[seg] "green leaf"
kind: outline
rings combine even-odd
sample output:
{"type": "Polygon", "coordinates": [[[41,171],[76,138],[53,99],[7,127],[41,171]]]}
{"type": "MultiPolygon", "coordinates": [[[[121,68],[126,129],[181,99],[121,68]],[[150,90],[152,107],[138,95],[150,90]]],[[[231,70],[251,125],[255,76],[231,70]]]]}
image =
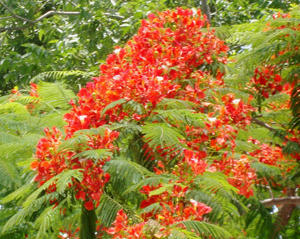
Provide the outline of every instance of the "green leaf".
{"type": "Polygon", "coordinates": [[[181,135],[180,131],[173,127],[170,127],[168,124],[164,123],[146,123],[142,128],[142,132],[146,141],[149,145],[150,147],[155,148],[158,146],[167,147],[178,147],[183,146],[179,139],[184,139],[183,135],[181,135]]]}
{"type": "Polygon", "coordinates": [[[148,177],[145,178],[139,181],[139,183],[135,184],[130,187],[123,193],[124,195],[131,192],[138,191],[142,186],[147,185],[155,186],[162,183],[165,184],[169,183],[170,180],[176,180],[177,178],[177,177],[171,174],[167,175],[168,174],[163,174],[161,175],[155,175],[148,177]]]}
{"type": "Polygon", "coordinates": [[[0,107],[0,114],[6,113],[10,113],[21,114],[29,115],[29,113],[25,106],[19,103],[15,102],[9,102],[11,103],[1,104],[0,107]]]}
{"type": "Polygon", "coordinates": [[[117,100],[109,104],[103,109],[101,113],[101,118],[106,112],[107,111],[119,105],[121,105],[129,101],[125,99],[120,99],[118,100],[117,100]]]}
{"type": "Polygon", "coordinates": [[[258,174],[264,177],[269,177],[280,176],[281,174],[281,172],[279,168],[274,166],[265,164],[263,163],[257,162],[253,162],[252,164],[251,162],[251,167],[255,169],[258,174]]]}
{"type": "Polygon", "coordinates": [[[142,166],[136,163],[129,160],[121,159],[114,159],[106,163],[104,170],[109,173],[111,177],[109,183],[113,186],[114,190],[120,194],[120,195],[124,193],[124,192],[127,188],[137,184],[138,183],[147,175],[151,175],[154,174],[142,166]]]}
{"type": "Polygon", "coordinates": [[[204,191],[208,191],[223,192],[225,196],[226,195],[234,195],[239,190],[230,184],[229,184],[226,178],[222,173],[217,172],[211,173],[213,172],[206,172],[202,175],[200,175],[195,178],[195,184],[200,186],[204,191]]]}
{"type": "Polygon", "coordinates": [[[197,107],[197,104],[193,103],[193,102],[176,99],[170,98],[164,98],[157,104],[156,109],[194,109],[192,108],[197,107]]]}
{"type": "Polygon", "coordinates": [[[69,150],[73,150],[76,151],[77,149],[84,148],[87,143],[89,139],[88,136],[84,135],[78,135],[78,136],[71,138],[68,139],[64,141],[59,145],[58,150],[59,151],[69,150]]]}
{"type": "Polygon", "coordinates": [[[68,184],[72,182],[72,178],[76,179],[80,182],[82,179],[83,175],[81,171],[81,169],[76,169],[72,170],[66,170],[50,179],[47,181],[35,191],[24,201],[23,206],[25,208],[27,208],[32,202],[38,198],[41,193],[54,183],[57,185],[57,190],[59,193],[63,193],[65,189],[69,187],[68,184]]]}
{"type": "Polygon", "coordinates": [[[3,204],[10,202],[14,200],[16,200],[16,201],[21,198],[25,197],[28,193],[34,189],[34,183],[27,183],[29,184],[25,184],[17,189],[18,190],[14,191],[3,198],[2,198],[0,202],[3,204]]]}
{"type": "Polygon", "coordinates": [[[42,103],[46,105],[47,107],[51,107],[53,109],[59,108],[63,109],[67,109],[71,107],[69,103],[71,99],[75,98],[75,94],[70,90],[65,87],[63,83],[58,82],[54,83],[44,82],[40,82],[38,85],[38,94],[42,103]]]}
{"type": "Polygon", "coordinates": [[[212,237],[215,239],[227,239],[232,238],[232,235],[227,231],[221,227],[217,225],[212,224],[201,221],[182,221],[174,225],[183,224],[189,231],[196,232],[202,236],[208,237],[212,237]]]}
{"type": "Polygon", "coordinates": [[[109,149],[97,149],[93,150],[87,150],[79,153],[73,156],[72,158],[90,159],[98,160],[105,159],[112,156],[112,151],[111,153],[109,149]]]}
{"type": "Polygon", "coordinates": [[[96,211],[97,216],[101,223],[102,224],[107,227],[109,227],[114,220],[118,211],[123,208],[123,206],[115,200],[106,194],[102,194],[99,206],[96,211]]]}

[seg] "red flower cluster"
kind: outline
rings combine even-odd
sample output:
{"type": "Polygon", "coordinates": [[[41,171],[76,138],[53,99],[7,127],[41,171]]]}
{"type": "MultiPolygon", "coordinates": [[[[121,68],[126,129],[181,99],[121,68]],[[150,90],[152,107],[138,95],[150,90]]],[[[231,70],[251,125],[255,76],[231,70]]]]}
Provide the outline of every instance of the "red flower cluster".
{"type": "MultiPolygon", "coordinates": [[[[256,158],[262,163],[277,167],[277,168],[281,170],[281,172],[282,176],[286,176],[292,169],[296,167],[297,163],[297,160],[299,160],[299,154],[295,153],[288,155],[288,156],[283,154],[282,149],[281,147],[275,146],[271,146],[267,144],[263,144],[259,141],[255,139],[251,138],[249,138],[248,142],[250,142],[254,144],[259,146],[259,148],[249,153],[252,156],[256,158]]],[[[285,143],[288,141],[296,142],[296,143],[300,144],[300,140],[299,137],[294,137],[293,135],[290,137],[286,137],[286,141],[285,143]]],[[[299,132],[294,132],[298,134],[299,136],[299,132]]],[[[290,133],[294,133],[292,130],[290,133]]]]}
{"type": "Polygon", "coordinates": [[[143,231],[145,224],[145,222],[140,223],[132,225],[129,225],[128,218],[126,214],[123,210],[120,210],[117,214],[116,218],[112,225],[113,226],[106,230],[108,234],[112,235],[112,239],[121,239],[125,238],[132,239],[145,239],[147,238],[143,231]]]}
{"type": "Polygon", "coordinates": [[[226,175],[228,176],[228,182],[239,190],[238,193],[245,196],[247,198],[253,195],[253,191],[252,186],[255,182],[256,176],[255,170],[251,167],[249,158],[245,155],[241,155],[240,158],[229,157],[227,152],[223,154],[223,158],[220,160],[214,160],[214,163],[211,165],[210,170],[212,171],[217,170],[222,172],[226,175]]]}
{"type": "MultiPolygon", "coordinates": [[[[35,178],[35,181],[39,182],[39,185],[43,185],[47,180],[60,173],[67,168],[65,161],[67,155],[63,154],[59,154],[58,148],[61,143],[62,139],[62,133],[54,126],[51,132],[47,127],[44,130],[46,137],[39,140],[36,150],[36,160],[31,163],[31,169],[37,170],[38,174],[35,178]]],[[[70,153],[69,157],[73,156],[74,153],[70,153]]]]}
{"type": "Polygon", "coordinates": [[[210,81],[210,71],[206,69],[208,65],[226,62],[226,53],[228,49],[224,42],[218,39],[209,28],[204,33],[201,28],[208,25],[206,19],[200,11],[184,10],[180,8],[172,12],[168,10],[157,15],[150,14],[148,20],[143,20],[138,33],[122,48],[117,47],[114,54],[109,55],[105,64],[100,66],[101,74],[78,93],[79,105],[72,104],[73,110],[64,116],[68,124],[66,130],[69,138],[77,130],[92,127],[97,127],[106,123],[120,120],[127,116],[139,121],[142,117],[133,112],[125,112],[120,105],[106,111],[105,116],[101,113],[108,104],[120,99],[133,100],[143,105],[149,114],[156,104],[164,98],[175,98],[186,99],[198,103],[204,96],[204,92],[200,86],[204,81],[210,81]]]}
{"type": "Polygon", "coordinates": [[[79,228],[77,228],[73,231],[71,228],[71,227],[70,225],[68,229],[61,229],[59,233],[58,238],[63,239],[79,239],[79,237],[77,235],[78,231],[79,233],[79,228]]]}
{"type": "Polygon", "coordinates": [[[16,95],[20,94],[19,89],[18,91],[18,86],[15,86],[11,91],[12,94],[18,94],[16,95]]]}
{"type": "Polygon", "coordinates": [[[262,163],[274,166],[279,166],[279,163],[284,159],[282,151],[282,148],[278,147],[273,147],[267,144],[261,144],[260,141],[256,140],[251,137],[248,140],[248,142],[250,142],[256,145],[259,145],[259,148],[251,152],[250,151],[250,155],[256,158],[262,163]]]}
{"type": "Polygon", "coordinates": [[[260,66],[255,69],[254,75],[252,79],[251,80],[251,84],[252,82],[254,88],[258,91],[258,93],[262,95],[266,98],[268,98],[270,94],[274,95],[275,94],[282,91],[283,90],[282,79],[280,75],[276,73],[279,70],[273,65],[268,65],[264,66],[260,66]]]}
{"type": "MultiPolygon", "coordinates": [[[[182,180],[188,171],[192,175],[201,175],[209,168],[214,168],[225,173],[229,178],[229,182],[240,190],[241,195],[249,196],[252,192],[250,188],[255,178],[255,173],[250,167],[247,157],[243,156],[239,159],[225,158],[210,166],[206,160],[209,148],[215,150],[217,157],[222,149],[234,151],[237,132],[237,127],[244,127],[250,123],[250,113],[253,107],[236,98],[231,94],[225,95],[222,99],[222,105],[218,104],[218,98],[215,104],[204,102],[205,91],[223,84],[223,75],[216,65],[226,62],[226,53],[228,49],[224,42],[218,39],[209,28],[205,16],[202,16],[200,11],[184,10],[180,8],[176,10],[163,12],[156,15],[150,14],[147,20],[142,21],[141,27],[138,32],[123,48],[117,47],[114,53],[108,56],[106,63],[100,66],[101,75],[90,82],[78,94],[78,105],[71,101],[72,110],[65,115],[66,127],[66,139],[71,139],[78,130],[93,128],[125,119],[138,121],[141,125],[161,100],[165,98],[174,98],[193,102],[198,106],[193,109],[197,113],[208,113],[208,120],[202,128],[198,127],[186,126],[186,134],[187,138],[182,140],[188,147],[180,153],[182,160],[178,162],[178,170],[172,172],[182,180]],[[123,102],[136,102],[144,107],[146,112],[139,114],[123,106],[123,102]],[[121,102],[113,107],[106,107],[117,100],[121,102]],[[206,31],[201,30],[203,26],[207,27],[206,31]],[[213,73],[211,69],[217,69],[213,73]]],[[[59,150],[59,146],[63,141],[62,134],[55,128],[51,131],[45,129],[46,136],[38,143],[36,155],[37,160],[32,163],[32,168],[37,170],[38,174],[35,179],[41,185],[54,176],[68,169],[80,169],[84,178],[80,181],[73,179],[71,186],[75,192],[75,196],[78,200],[82,200],[87,210],[92,210],[97,207],[105,185],[109,179],[109,175],[103,171],[103,166],[110,158],[102,159],[98,161],[78,156],[82,151],[101,149],[116,150],[112,143],[118,136],[117,132],[106,130],[103,136],[95,135],[90,136],[86,145],[81,145],[79,150],[59,150]]],[[[151,211],[143,214],[144,222],[136,225],[129,226],[127,218],[123,211],[119,212],[115,222],[108,232],[115,238],[143,238],[143,228],[150,219],[157,221],[162,227],[160,233],[168,234],[168,226],[183,220],[202,220],[202,216],[210,212],[211,208],[199,202],[193,200],[187,201],[184,196],[189,187],[180,186],[180,182],[176,182],[170,190],[162,193],[153,192],[163,186],[156,188],[145,186],[143,192],[147,198],[141,204],[142,208],[156,204],[160,205],[158,212],[151,211]]],[[[145,143],[145,150],[152,159],[154,151],[162,157],[175,157],[178,152],[171,147],[167,148],[158,147],[153,150],[145,143]]],[[[161,173],[164,169],[164,162],[157,165],[163,170],[156,169],[156,173],[161,173]]],[[[33,86],[31,95],[36,97],[36,88],[33,86]]],[[[53,191],[57,188],[53,184],[48,191],[53,191]]]]}
{"type": "Polygon", "coordinates": [[[291,17],[289,13],[284,13],[278,12],[274,14],[273,13],[272,17],[274,20],[278,18],[290,18],[291,17]]]}
{"type": "MultiPolygon", "coordinates": [[[[47,127],[45,130],[46,137],[39,140],[36,151],[36,160],[31,163],[31,168],[38,171],[35,180],[41,185],[51,178],[59,174],[67,169],[80,169],[83,174],[83,178],[80,182],[74,178],[72,184],[68,187],[73,187],[76,193],[76,198],[82,200],[87,210],[91,210],[94,209],[94,202],[96,202],[96,206],[98,206],[103,190],[104,185],[109,179],[109,175],[103,171],[103,165],[111,158],[107,158],[95,161],[88,159],[76,157],[77,152],[69,151],[63,151],[59,150],[59,146],[62,142],[62,135],[60,131],[54,127],[51,132],[47,127]]],[[[112,143],[120,133],[106,129],[103,136],[95,135],[90,136],[87,144],[83,150],[107,149],[113,151],[115,148],[112,143]]],[[[48,188],[48,192],[52,192],[56,190],[55,182],[48,188]]],[[[54,199],[53,202],[57,202],[54,199]]]]}
{"type": "Polygon", "coordinates": [[[299,79],[299,75],[295,72],[293,75],[289,75],[289,83],[283,84],[283,80],[280,74],[281,70],[291,65],[297,66],[297,64],[294,60],[299,50],[299,46],[293,42],[296,42],[293,40],[296,33],[292,33],[294,32],[300,31],[300,24],[288,24],[284,21],[277,21],[276,19],[292,18],[291,17],[288,12],[288,14],[278,12],[272,16],[274,20],[273,24],[269,23],[268,22],[264,32],[273,31],[278,31],[279,34],[278,39],[284,41],[285,48],[281,49],[273,55],[271,56],[270,63],[259,66],[255,69],[253,78],[251,80],[252,85],[258,92],[260,94],[267,98],[269,97],[269,94],[275,94],[284,90],[288,91],[292,89],[299,79]],[[286,33],[281,34],[280,30],[286,28],[290,29],[290,33],[286,34],[286,33]]]}
{"type": "MultiPolygon", "coordinates": [[[[299,134],[300,136],[300,130],[298,130],[294,129],[295,130],[291,130],[289,133],[292,135],[288,137],[287,136],[287,140],[289,140],[296,143],[300,145],[300,139],[299,134]]],[[[300,152],[295,152],[291,154],[291,157],[295,159],[299,162],[300,160],[300,152]]]]}
{"type": "Polygon", "coordinates": [[[129,225],[128,219],[126,213],[122,210],[120,210],[117,215],[115,220],[110,228],[105,231],[109,234],[112,235],[112,239],[121,239],[125,238],[132,239],[145,239],[149,238],[144,234],[144,227],[146,223],[144,222],[132,225],[129,225]]]}
{"type": "MultiPolygon", "coordinates": [[[[212,76],[208,66],[212,64],[226,63],[226,53],[228,49],[224,42],[218,39],[209,28],[206,18],[200,11],[184,10],[180,8],[173,11],[168,10],[157,15],[150,14],[147,20],[143,20],[137,35],[122,48],[117,47],[114,54],[109,55],[105,64],[100,66],[101,75],[90,82],[78,94],[78,105],[71,101],[72,110],[63,117],[67,123],[65,128],[66,134],[66,139],[72,138],[74,133],[78,130],[101,126],[105,124],[121,120],[127,117],[139,121],[148,116],[159,102],[164,98],[175,98],[192,101],[198,103],[205,96],[201,86],[211,87],[216,82],[222,85],[222,74],[216,67],[216,81],[212,76]],[[144,106],[146,113],[142,115],[123,109],[122,104],[106,109],[109,104],[122,99],[127,102],[134,101],[144,106]],[[204,26],[208,27],[206,31],[201,31],[204,26]]],[[[109,180],[109,176],[103,172],[103,165],[109,158],[101,160],[96,162],[90,159],[76,158],[76,154],[86,150],[95,149],[108,149],[113,150],[112,142],[118,135],[114,132],[107,132],[103,137],[94,136],[90,138],[88,144],[77,152],[71,151],[59,152],[58,147],[62,140],[62,135],[55,127],[52,133],[46,129],[46,137],[41,139],[37,147],[36,160],[32,164],[32,168],[38,171],[36,179],[41,185],[46,181],[66,169],[82,169],[83,177],[82,181],[73,180],[72,186],[75,190],[77,199],[82,199],[87,210],[91,210],[98,204],[105,183],[109,180]]],[[[186,161],[197,174],[205,172],[206,163],[200,159],[205,157],[203,151],[200,156],[194,157],[186,157],[186,161]],[[195,158],[198,160],[194,166],[195,158]]],[[[32,84],[31,96],[37,97],[36,86],[32,84]]],[[[56,189],[54,185],[52,191],[56,189]]]]}
{"type": "Polygon", "coordinates": [[[194,175],[198,175],[202,174],[206,171],[207,163],[203,160],[207,155],[205,151],[199,151],[195,152],[191,150],[184,150],[184,157],[183,161],[187,163],[191,168],[194,174],[194,175]]]}
{"type": "Polygon", "coordinates": [[[220,113],[219,119],[222,120],[222,124],[232,124],[236,126],[243,127],[250,124],[251,118],[251,113],[254,109],[249,103],[249,101],[246,105],[241,99],[236,99],[234,95],[235,94],[227,94],[221,98],[225,106],[221,108],[220,113]]]}
{"type": "Polygon", "coordinates": [[[151,211],[143,214],[143,218],[146,220],[150,218],[155,219],[162,225],[166,226],[171,225],[177,222],[185,220],[202,220],[202,216],[210,212],[211,208],[204,204],[191,199],[188,203],[185,198],[186,193],[189,187],[181,185],[178,181],[178,183],[174,183],[172,187],[165,191],[160,193],[159,189],[164,186],[160,185],[153,187],[155,186],[143,186],[141,192],[146,195],[146,199],[141,202],[141,208],[146,208],[153,204],[157,203],[160,205],[160,209],[156,210],[154,209],[151,211]]]}
{"type": "Polygon", "coordinates": [[[38,98],[39,97],[38,92],[37,86],[38,88],[37,84],[31,82],[30,85],[31,87],[30,92],[30,96],[38,98]]]}
{"type": "MultiPolygon", "coordinates": [[[[149,233],[147,229],[151,223],[155,223],[157,228],[155,230],[151,230],[155,237],[156,238],[164,238],[170,235],[170,226],[185,220],[195,220],[200,221],[203,219],[203,215],[208,214],[212,209],[206,205],[192,199],[187,202],[184,197],[189,187],[183,187],[175,183],[170,190],[160,193],[156,193],[163,185],[153,186],[144,186],[140,191],[148,197],[141,204],[141,208],[144,209],[154,204],[158,204],[160,209],[154,209],[149,212],[142,214],[143,222],[132,225],[128,225],[127,215],[121,210],[119,211],[115,220],[111,228],[106,231],[116,239],[127,238],[137,239],[142,238],[149,238],[149,233]],[[151,195],[152,193],[156,195],[151,195]]],[[[183,227],[185,226],[181,225],[179,226],[183,227]]]]}
{"type": "Polygon", "coordinates": [[[234,186],[235,187],[239,189],[239,194],[243,195],[248,198],[248,197],[253,196],[253,189],[250,187],[253,185],[255,178],[256,180],[256,175],[255,170],[251,168],[250,163],[250,161],[246,155],[241,155],[240,159],[238,160],[233,160],[232,163],[231,167],[232,167],[230,171],[231,171],[229,175],[233,175],[232,176],[228,178],[228,182],[234,186]]]}

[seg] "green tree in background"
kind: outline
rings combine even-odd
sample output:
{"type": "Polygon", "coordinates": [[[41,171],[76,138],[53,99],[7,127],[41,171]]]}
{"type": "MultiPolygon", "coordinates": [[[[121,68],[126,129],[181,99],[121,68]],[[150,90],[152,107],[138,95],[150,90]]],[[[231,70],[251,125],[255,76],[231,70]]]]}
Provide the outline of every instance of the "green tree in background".
{"type": "MultiPolygon", "coordinates": [[[[223,1],[202,1],[182,0],[178,1],[164,0],[144,1],[140,0],[124,1],[109,0],[99,1],[74,0],[66,1],[60,0],[36,1],[0,0],[0,90],[2,94],[8,91],[16,85],[25,87],[34,76],[43,72],[54,71],[78,71],[74,74],[60,75],[74,87],[78,89],[78,84],[83,84],[91,77],[84,74],[86,72],[97,74],[98,66],[112,50],[114,46],[125,43],[136,31],[140,23],[140,19],[145,18],[149,12],[159,11],[180,6],[202,8],[204,12],[210,15],[212,26],[229,25],[245,22],[256,19],[273,12],[277,8],[287,11],[290,3],[299,3],[299,0],[287,1],[255,1],[245,0],[223,1]]],[[[48,80],[54,79],[54,75],[45,75],[41,76],[48,80]]]]}

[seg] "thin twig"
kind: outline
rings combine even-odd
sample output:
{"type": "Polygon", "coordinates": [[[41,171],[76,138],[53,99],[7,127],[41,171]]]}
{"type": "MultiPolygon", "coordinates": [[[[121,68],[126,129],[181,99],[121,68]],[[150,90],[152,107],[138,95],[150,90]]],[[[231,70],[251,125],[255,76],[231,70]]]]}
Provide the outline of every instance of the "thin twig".
{"type": "MultiPolygon", "coordinates": [[[[28,25],[12,27],[8,27],[0,28],[0,33],[3,32],[10,30],[21,30],[28,27],[29,26],[38,22],[47,17],[49,17],[55,15],[65,15],[69,16],[74,15],[80,15],[80,12],[76,11],[59,11],[51,10],[45,13],[36,19],[34,20],[28,19],[18,15],[13,12],[4,2],[0,0],[0,4],[13,16],[9,16],[20,20],[21,20],[26,23],[28,23],[28,25]]],[[[4,17],[7,18],[9,17],[4,17]]]]}
{"type": "Polygon", "coordinates": [[[33,24],[38,22],[47,17],[55,15],[78,15],[81,13],[77,11],[56,11],[52,10],[50,11],[49,11],[44,14],[35,20],[31,22],[33,23],[33,24]]]}
{"type": "Polygon", "coordinates": [[[0,0],[0,4],[12,15],[12,17],[19,19],[26,22],[32,22],[31,20],[18,15],[13,12],[4,2],[0,0]]]}
{"type": "Polygon", "coordinates": [[[9,19],[14,17],[10,16],[6,16],[4,17],[0,17],[0,21],[3,20],[9,19]]]}

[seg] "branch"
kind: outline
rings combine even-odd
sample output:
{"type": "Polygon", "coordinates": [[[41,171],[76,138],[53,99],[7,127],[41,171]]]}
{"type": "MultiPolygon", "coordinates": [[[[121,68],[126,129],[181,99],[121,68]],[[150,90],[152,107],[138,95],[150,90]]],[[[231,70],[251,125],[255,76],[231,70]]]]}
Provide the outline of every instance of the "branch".
{"type": "Polygon", "coordinates": [[[268,129],[269,130],[273,132],[277,132],[278,131],[274,128],[273,128],[266,123],[257,119],[258,118],[252,118],[251,121],[263,127],[268,129]]]}
{"type": "Polygon", "coordinates": [[[4,2],[0,1],[0,3],[12,16],[13,17],[21,20],[27,22],[32,22],[32,21],[28,19],[18,15],[13,12],[4,2]]]}
{"type": "Polygon", "coordinates": [[[33,23],[33,24],[38,22],[47,17],[55,15],[78,15],[81,13],[77,11],[56,11],[52,10],[50,11],[49,11],[44,14],[35,20],[31,22],[33,23]]]}
{"type": "Polygon", "coordinates": [[[0,17],[0,21],[3,20],[9,19],[13,17],[11,16],[6,16],[4,17],[0,17]]]}
{"type": "Polygon", "coordinates": [[[0,0],[0,4],[13,16],[9,16],[20,20],[27,23],[30,25],[26,25],[19,27],[10,27],[0,28],[0,33],[5,31],[12,30],[20,30],[25,28],[38,22],[47,17],[49,17],[55,15],[69,15],[67,16],[74,15],[78,15],[81,13],[77,11],[59,11],[51,10],[45,13],[36,19],[34,20],[28,19],[18,15],[13,12],[5,3],[0,0]]]}
{"type": "Polygon", "coordinates": [[[274,133],[275,133],[274,135],[282,139],[282,140],[287,142],[288,141],[292,141],[283,134],[279,132],[281,131],[272,127],[266,123],[262,121],[257,119],[258,118],[252,118],[251,121],[258,125],[259,125],[269,130],[274,133]]]}
{"type": "Polygon", "coordinates": [[[281,205],[300,205],[300,197],[296,196],[292,196],[288,197],[280,198],[266,199],[260,202],[266,207],[280,204],[281,205]]]}

